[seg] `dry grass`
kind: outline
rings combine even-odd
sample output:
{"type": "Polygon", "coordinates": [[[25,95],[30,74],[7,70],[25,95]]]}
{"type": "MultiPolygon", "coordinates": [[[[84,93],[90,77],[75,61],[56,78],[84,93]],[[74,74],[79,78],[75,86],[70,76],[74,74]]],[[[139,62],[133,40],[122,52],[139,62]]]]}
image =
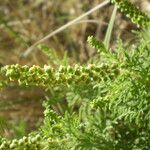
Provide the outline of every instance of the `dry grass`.
{"type": "MultiPolygon", "coordinates": [[[[30,58],[24,60],[20,60],[19,57],[28,47],[49,33],[60,27],[68,22],[73,19],[79,16],[103,1],[104,0],[98,0],[81,2],[81,0],[66,0],[62,3],[60,0],[42,1],[38,0],[34,1],[25,1],[21,0],[15,1],[6,1],[0,1],[0,9],[1,23],[0,28],[1,34],[0,43],[1,41],[0,49],[2,58],[1,63],[8,64],[12,63],[33,64],[37,64],[46,63],[43,55],[39,52],[33,54],[30,58]],[[4,54],[1,53],[4,52],[4,54]]],[[[56,51],[61,55],[63,55],[64,50],[67,50],[71,57],[78,61],[83,62],[87,60],[94,52],[86,45],[86,40],[88,35],[96,35],[99,39],[103,39],[112,10],[112,6],[109,6],[98,11],[85,18],[83,22],[75,25],[65,30],[57,35],[46,41],[46,44],[56,51]],[[96,22],[85,22],[88,20],[93,20],[96,22]]],[[[125,20],[121,20],[122,16],[121,17],[119,13],[117,21],[116,27],[120,33],[127,27],[125,20]]]]}

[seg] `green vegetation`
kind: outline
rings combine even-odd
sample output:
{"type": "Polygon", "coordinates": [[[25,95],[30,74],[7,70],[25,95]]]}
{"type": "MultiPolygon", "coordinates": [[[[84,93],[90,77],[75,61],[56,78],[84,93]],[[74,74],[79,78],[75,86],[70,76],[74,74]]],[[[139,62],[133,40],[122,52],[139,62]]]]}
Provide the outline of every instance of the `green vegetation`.
{"type": "MultiPolygon", "coordinates": [[[[128,1],[112,0],[113,3],[135,23],[142,28],[140,32],[136,32],[136,39],[133,44],[125,45],[119,38],[115,50],[108,47],[110,39],[113,25],[110,21],[104,43],[89,35],[88,41],[89,45],[97,50],[97,57],[91,59],[84,65],[77,64],[73,65],[69,65],[67,55],[67,53],[62,60],[58,59],[56,54],[51,52],[51,50],[46,46],[42,45],[38,46],[50,59],[54,59],[54,63],[55,67],[46,64],[43,68],[39,66],[34,66],[30,67],[26,65],[7,65],[0,68],[0,79],[1,88],[4,88],[11,84],[18,85],[22,87],[30,87],[32,86],[43,87],[52,93],[52,97],[44,101],[43,106],[45,108],[43,124],[39,128],[39,129],[19,139],[13,139],[13,140],[0,137],[0,150],[83,150],[149,150],[150,146],[150,63],[150,31],[148,27],[149,19],[147,15],[143,13],[128,1]],[[57,105],[57,110],[53,109],[57,105]]],[[[114,15],[112,15],[112,19],[114,22],[114,15]]]]}

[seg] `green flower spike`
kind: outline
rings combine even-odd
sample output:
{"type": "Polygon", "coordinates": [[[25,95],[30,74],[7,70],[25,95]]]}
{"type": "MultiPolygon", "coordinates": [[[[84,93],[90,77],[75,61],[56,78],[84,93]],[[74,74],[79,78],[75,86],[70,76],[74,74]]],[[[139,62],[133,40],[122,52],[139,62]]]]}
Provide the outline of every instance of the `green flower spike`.
{"type": "Polygon", "coordinates": [[[139,9],[133,5],[133,4],[126,0],[111,0],[112,3],[117,5],[117,6],[121,11],[121,12],[125,13],[127,17],[131,19],[131,21],[137,25],[138,27],[147,28],[150,24],[150,18],[144,13],[139,10],[141,9],[139,9]]]}

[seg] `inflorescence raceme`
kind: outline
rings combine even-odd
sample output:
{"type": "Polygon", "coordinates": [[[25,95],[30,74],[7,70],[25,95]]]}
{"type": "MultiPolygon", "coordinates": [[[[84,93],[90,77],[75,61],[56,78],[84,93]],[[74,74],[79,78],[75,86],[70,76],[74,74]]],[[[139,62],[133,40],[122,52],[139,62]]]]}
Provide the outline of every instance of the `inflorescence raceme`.
{"type": "Polygon", "coordinates": [[[134,23],[139,27],[146,28],[150,26],[150,18],[144,13],[139,10],[141,9],[139,9],[127,0],[111,0],[112,3],[117,5],[117,6],[121,11],[122,12],[129,18],[130,18],[133,23],[134,23]]]}
{"type": "Polygon", "coordinates": [[[82,84],[84,83],[89,84],[96,81],[97,82],[103,80],[114,79],[117,75],[119,72],[116,65],[115,64],[111,66],[111,67],[106,64],[103,64],[99,66],[92,64],[85,67],[79,65],[75,65],[74,67],[69,66],[65,67],[66,66],[61,66],[57,69],[55,69],[49,66],[45,65],[44,68],[37,66],[28,67],[27,65],[23,66],[16,64],[18,65],[8,65],[4,67],[1,68],[1,82],[6,81],[4,85],[7,85],[12,82],[18,82],[20,86],[21,85],[30,86],[34,85],[35,86],[42,86],[46,87],[58,85],[63,84],[67,85],[74,84],[82,84]]]}
{"type": "Polygon", "coordinates": [[[35,149],[40,149],[41,145],[41,141],[40,143],[41,138],[40,134],[36,134],[35,136],[27,136],[27,137],[25,136],[18,140],[18,139],[9,140],[4,138],[0,137],[0,150],[13,150],[18,149],[18,147],[21,149],[26,149],[24,148],[29,149],[33,149],[37,150],[35,149]]]}

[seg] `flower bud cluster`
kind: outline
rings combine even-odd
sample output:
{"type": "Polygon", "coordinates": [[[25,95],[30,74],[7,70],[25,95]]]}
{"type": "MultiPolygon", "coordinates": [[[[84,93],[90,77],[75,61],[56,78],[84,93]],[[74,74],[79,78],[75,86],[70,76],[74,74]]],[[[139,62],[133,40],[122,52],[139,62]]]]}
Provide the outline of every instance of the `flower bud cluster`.
{"type": "Polygon", "coordinates": [[[25,137],[25,136],[22,138],[18,140],[18,139],[8,140],[4,138],[0,138],[0,150],[11,150],[26,149],[38,149],[40,146],[41,137],[40,134],[35,135],[34,137],[32,136],[25,137]]]}
{"type": "Polygon", "coordinates": [[[125,13],[128,18],[130,18],[133,23],[137,24],[138,27],[142,27],[147,28],[150,24],[150,19],[146,14],[142,12],[136,7],[127,0],[111,0],[111,2],[117,5],[117,6],[121,11],[121,12],[125,13]]]}
{"type": "Polygon", "coordinates": [[[67,85],[74,84],[80,84],[78,83],[84,84],[82,83],[89,84],[95,82],[99,82],[103,80],[113,79],[118,75],[119,71],[116,65],[109,66],[106,64],[104,64],[97,66],[93,64],[89,64],[88,66],[84,66],[76,65],[74,67],[68,66],[61,66],[57,69],[55,69],[49,66],[44,66],[44,68],[37,66],[28,67],[27,65],[23,66],[16,64],[18,65],[8,65],[2,68],[1,69],[1,75],[5,80],[9,80],[9,82],[14,82],[18,81],[19,85],[27,85],[31,86],[31,85],[48,87],[49,86],[53,86],[63,84],[67,85]]]}

